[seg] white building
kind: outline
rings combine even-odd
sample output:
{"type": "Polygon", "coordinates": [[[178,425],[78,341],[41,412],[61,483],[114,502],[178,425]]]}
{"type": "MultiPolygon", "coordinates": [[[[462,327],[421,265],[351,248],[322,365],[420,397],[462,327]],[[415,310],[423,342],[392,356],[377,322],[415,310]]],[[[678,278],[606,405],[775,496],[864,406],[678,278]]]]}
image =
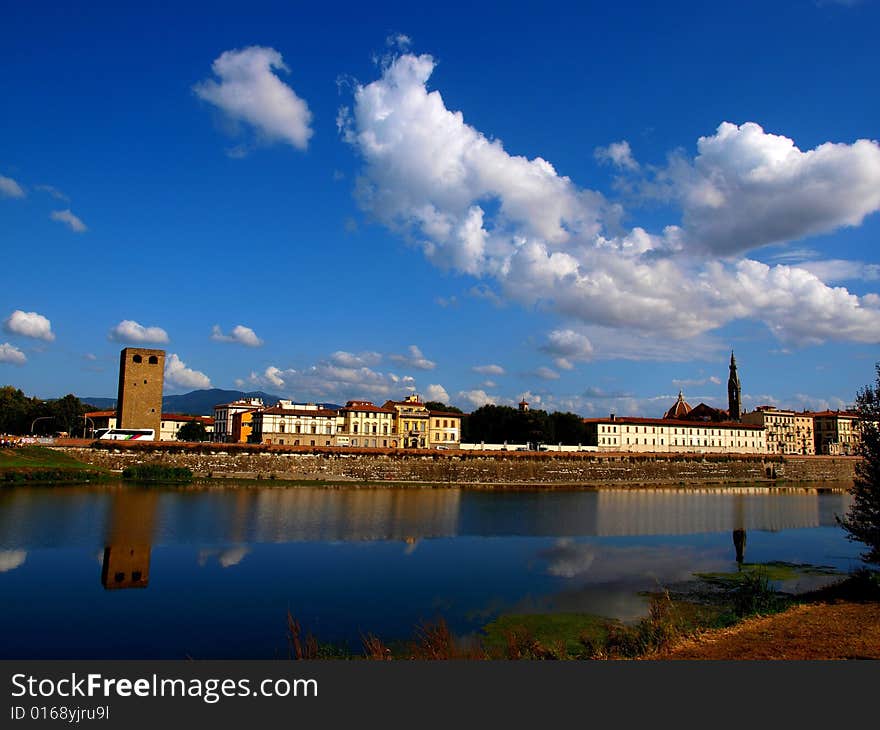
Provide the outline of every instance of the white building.
{"type": "Polygon", "coordinates": [[[587,445],[596,446],[599,452],[605,451],[647,453],[727,453],[764,454],[766,450],[765,430],[760,426],[735,422],[702,422],[663,418],[616,417],[612,415],[607,418],[583,419],[587,429],[587,445]]]}
{"type": "Polygon", "coordinates": [[[323,408],[315,404],[295,404],[288,400],[280,400],[275,406],[252,412],[252,438],[256,443],[301,446],[333,446],[337,423],[337,411],[323,408]]]}

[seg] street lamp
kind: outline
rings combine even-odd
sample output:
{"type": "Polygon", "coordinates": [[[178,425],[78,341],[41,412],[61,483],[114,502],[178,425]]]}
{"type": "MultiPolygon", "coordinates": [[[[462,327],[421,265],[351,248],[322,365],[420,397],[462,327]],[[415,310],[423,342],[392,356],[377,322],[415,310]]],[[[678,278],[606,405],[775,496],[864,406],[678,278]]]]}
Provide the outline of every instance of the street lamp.
{"type": "Polygon", "coordinates": [[[47,416],[45,417],[39,417],[35,419],[32,423],[31,430],[31,434],[35,436],[35,432],[34,427],[37,422],[41,420],[54,420],[55,416],[47,416]]]}
{"type": "MultiPolygon", "coordinates": [[[[95,429],[95,425],[93,419],[83,414],[83,418],[85,422],[89,422],[91,423],[92,433],[94,434],[95,429]]],[[[84,422],[84,429],[83,438],[86,438],[86,425],[84,422]]]]}

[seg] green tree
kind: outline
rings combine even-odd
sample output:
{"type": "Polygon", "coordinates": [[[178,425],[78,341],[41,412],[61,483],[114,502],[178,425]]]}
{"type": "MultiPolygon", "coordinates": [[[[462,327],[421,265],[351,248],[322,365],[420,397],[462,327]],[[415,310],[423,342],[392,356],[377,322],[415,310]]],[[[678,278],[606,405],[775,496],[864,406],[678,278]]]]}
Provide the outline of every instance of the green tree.
{"type": "Polygon", "coordinates": [[[69,394],[61,398],[47,402],[46,406],[47,414],[54,417],[54,430],[67,432],[73,437],[75,428],[84,426],[82,416],[87,410],[86,406],[73,394],[69,394]]]}
{"type": "Polygon", "coordinates": [[[204,424],[200,421],[188,421],[178,430],[176,438],[180,441],[196,442],[200,442],[209,440],[207,430],[204,424]]]}
{"type": "Polygon", "coordinates": [[[27,398],[22,391],[11,386],[3,386],[0,390],[0,433],[19,434],[26,433],[30,422],[29,417],[32,407],[31,399],[27,398]]]}
{"type": "Polygon", "coordinates": [[[437,411],[460,414],[464,412],[455,406],[447,405],[438,401],[429,401],[424,404],[427,409],[431,411],[437,411]]]}
{"type": "Polygon", "coordinates": [[[869,385],[858,393],[856,403],[860,418],[861,434],[860,453],[863,458],[856,466],[856,476],[851,490],[854,500],[846,516],[837,520],[847,532],[848,539],[863,543],[868,549],[861,557],[867,563],[880,564],[880,362],[875,367],[875,382],[873,386],[869,385]]]}

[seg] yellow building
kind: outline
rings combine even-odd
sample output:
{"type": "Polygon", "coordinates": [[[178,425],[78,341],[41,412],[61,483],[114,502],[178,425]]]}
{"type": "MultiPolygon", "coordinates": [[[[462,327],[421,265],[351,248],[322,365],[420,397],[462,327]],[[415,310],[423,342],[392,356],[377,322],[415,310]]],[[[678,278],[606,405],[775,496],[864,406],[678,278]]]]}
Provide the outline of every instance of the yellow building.
{"type": "Polygon", "coordinates": [[[398,442],[391,445],[406,448],[426,448],[428,444],[428,429],[430,414],[426,406],[420,400],[418,395],[412,393],[402,401],[387,401],[383,404],[383,408],[394,410],[394,430],[398,442]]]}
{"type": "Polygon", "coordinates": [[[449,412],[435,411],[429,411],[428,444],[429,448],[459,448],[461,443],[461,424],[462,414],[449,412]]]}
{"type": "Polygon", "coordinates": [[[779,454],[804,454],[803,432],[799,433],[797,429],[800,423],[801,428],[805,428],[805,417],[790,410],[783,410],[770,406],[758,406],[754,411],[743,414],[741,419],[743,423],[760,426],[766,430],[766,448],[768,453],[779,454]]]}

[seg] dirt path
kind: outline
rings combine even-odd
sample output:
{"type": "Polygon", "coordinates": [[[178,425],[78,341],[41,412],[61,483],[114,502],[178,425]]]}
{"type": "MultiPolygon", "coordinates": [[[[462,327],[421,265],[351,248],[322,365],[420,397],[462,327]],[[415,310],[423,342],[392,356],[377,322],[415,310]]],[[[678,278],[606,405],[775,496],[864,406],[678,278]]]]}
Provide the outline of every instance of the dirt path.
{"type": "Polygon", "coordinates": [[[735,627],[707,632],[699,637],[682,642],[671,649],[645,658],[652,659],[771,660],[876,659],[880,659],[880,603],[842,603],[797,605],[781,614],[747,620],[735,627]]]}

